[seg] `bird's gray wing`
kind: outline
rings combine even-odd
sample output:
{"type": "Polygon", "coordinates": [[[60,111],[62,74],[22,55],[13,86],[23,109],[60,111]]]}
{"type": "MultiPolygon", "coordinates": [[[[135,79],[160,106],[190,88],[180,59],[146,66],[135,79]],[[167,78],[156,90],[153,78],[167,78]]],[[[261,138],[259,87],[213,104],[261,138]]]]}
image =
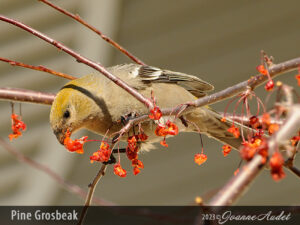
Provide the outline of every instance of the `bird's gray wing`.
{"type": "Polygon", "coordinates": [[[139,75],[141,79],[145,82],[151,82],[172,83],[177,84],[182,87],[184,88],[192,94],[197,97],[202,97],[206,95],[206,92],[213,90],[214,88],[212,85],[207,82],[202,80],[196,76],[190,75],[183,73],[160,69],[156,67],[148,66],[140,66],[139,71],[139,75]]]}
{"type": "Polygon", "coordinates": [[[121,79],[130,80],[129,83],[132,83],[134,87],[139,85],[135,85],[134,81],[141,81],[146,84],[150,84],[155,82],[166,83],[171,83],[176,84],[184,88],[192,94],[197,97],[202,97],[206,95],[206,92],[213,90],[215,88],[207,82],[202,80],[196,76],[190,75],[184,73],[176,72],[168,70],[164,70],[156,67],[144,65],[130,64],[123,64],[112,67],[108,68],[111,72],[120,77],[121,79]]]}

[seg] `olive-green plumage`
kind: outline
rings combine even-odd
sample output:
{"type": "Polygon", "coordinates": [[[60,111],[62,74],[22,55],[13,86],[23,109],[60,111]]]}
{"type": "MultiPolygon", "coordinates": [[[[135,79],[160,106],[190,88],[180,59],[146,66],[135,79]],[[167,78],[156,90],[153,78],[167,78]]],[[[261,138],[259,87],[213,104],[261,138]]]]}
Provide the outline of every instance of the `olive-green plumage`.
{"type": "MultiPolygon", "coordinates": [[[[50,121],[52,129],[60,142],[63,143],[64,135],[67,129],[74,132],[82,128],[87,129],[99,134],[104,135],[108,131],[108,137],[122,128],[121,117],[132,113],[139,115],[148,113],[148,109],[139,101],[101,74],[90,74],[67,83],[58,93],[52,105],[50,116],[50,121]]],[[[156,104],[161,108],[165,108],[174,107],[185,102],[192,101],[199,97],[205,96],[207,92],[213,90],[212,85],[194,76],[166,70],[162,70],[156,67],[144,66],[133,64],[126,64],[107,68],[111,73],[123,80],[146,97],[150,98],[152,90],[156,100],[156,104]]],[[[178,126],[180,131],[187,132],[197,132],[199,128],[202,132],[236,148],[240,145],[241,140],[234,138],[227,130],[231,124],[220,122],[220,115],[212,111],[208,107],[203,107],[184,114],[184,118],[190,122],[186,128],[180,119],[176,119],[175,122],[178,126]]],[[[149,121],[142,124],[142,128],[149,137],[146,143],[142,144],[142,149],[152,148],[151,143],[161,140],[161,137],[157,137],[154,133],[155,127],[154,121],[149,121]]]]}

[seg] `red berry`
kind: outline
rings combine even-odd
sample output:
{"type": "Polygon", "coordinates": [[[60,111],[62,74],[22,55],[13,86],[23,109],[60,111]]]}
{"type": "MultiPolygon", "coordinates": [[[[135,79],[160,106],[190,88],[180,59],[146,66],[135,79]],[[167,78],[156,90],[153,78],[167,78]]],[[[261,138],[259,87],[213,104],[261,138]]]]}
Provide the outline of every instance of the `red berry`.
{"type": "Polygon", "coordinates": [[[270,80],[266,83],[265,88],[267,91],[271,91],[274,87],[274,81],[272,80],[270,80]]]}
{"type": "Polygon", "coordinates": [[[255,128],[255,129],[259,127],[260,125],[259,119],[255,116],[253,116],[248,120],[250,121],[250,125],[254,128],[255,128]]]}

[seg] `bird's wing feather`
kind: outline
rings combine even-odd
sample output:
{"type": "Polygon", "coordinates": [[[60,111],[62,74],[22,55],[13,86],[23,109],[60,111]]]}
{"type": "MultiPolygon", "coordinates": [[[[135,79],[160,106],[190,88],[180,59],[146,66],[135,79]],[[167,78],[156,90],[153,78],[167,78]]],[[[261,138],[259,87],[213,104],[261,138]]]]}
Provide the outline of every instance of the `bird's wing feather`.
{"type": "Polygon", "coordinates": [[[160,68],[145,65],[127,64],[123,64],[117,66],[111,67],[110,70],[122,79],[122,76],[126,76],[133,79],[139,78],[142,82],[147,83],[169,83],[176,84],[184,88],[192,94],[197,97],[202,97],[206,95],[206,92],[213,90],[215,88],[207,82],[202,80],[195,76],[173,71],[160,69],[160,68]]]}
{"type": "Polygon", "coordinates": [[[207,82],[202,80],[196,76],[190,75],[184,73],[176,72],[168,70],[162,70],[158,68],[150,66],[141,66],[139,69],[139,75],[143,81],[147,82],[148,81],[154,82],[169,83],[174,83],[184,88],[190,92],[197,97],[201,97],[207,94],[205,93],[212,90],[213,90],[213,86],[207,82]]]}

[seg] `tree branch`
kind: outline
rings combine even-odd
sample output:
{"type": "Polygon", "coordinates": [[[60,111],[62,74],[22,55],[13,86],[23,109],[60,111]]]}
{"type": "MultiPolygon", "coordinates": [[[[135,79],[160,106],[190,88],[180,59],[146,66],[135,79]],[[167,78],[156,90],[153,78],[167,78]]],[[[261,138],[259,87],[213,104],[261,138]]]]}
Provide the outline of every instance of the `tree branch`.
{"type": "Polygon", "coordinates": [[[21,62],[14,61],[6,58],[0,57],[0,61],[6,62],[10,64],[12,66],[18,66],[31,69],[34,70],[45,72],[53,75],[61,77],[67,79],[72,80],[77,79],[77,78],[67,74],[55,71],[51,69],[47,68],[43,66],[35,66],[27,64],[25,64],[21,62]]]}
{"type": "Polygon", "coordinates": [[[80,218],[78,222],[78,225],[81,225],[83,222],[87,213],[88,208],[91,204],[92,198],[93,200],[93,195],[96,187],[101,178],[105,175],[105,173],[107,166],[106,164],[102,164],[102,165],[96,176],[91,184],[89,184],[89,190],[84,207],[81,213],[80,218]]]}
{"type": "Polygon", "coordinates": [[[55,94],[50,93],[38,92],[30,90],[13,88],[0,88],[0,99],[4,100],[13,101],[23,102],[40,104],[51,105],[55,97],[55,94]]]}
{"type": "MultiPolygon", "coordinates": [[[[233,121],[237,122],[246,126],[250,126],[251,125],[250,122],[249,117],[246,116],[236,115],[230,113],[226,113],[226,118],[227,118],[233,121]]],[[[283,120],[281,119],[277,119],[273,117],[270,118],[270,123],[275,123],[279,125],[281,125],[283,124],[283,120]]],[[[260,124],[262,124],[262,116],[257,116],[257,118],[260,124]]],[[[221,115],[224,113],[222,112],[217,112],[221,115]]]]}
{"type": "MultiPolygon", "coordinates": [[[[230,179],[222,189],[209,201],[208,205],[213,206],[219,206],[230,205],[234,203],[244,192],[265,165],[262,164],[262,156],[257,154],[250,162],[246,164],[238,174],[230,179]]],[[[272,135],[268,141],[269,151],[271,155],[280,144],[288,141],[294,134],[298,132],[300,125],[300,104],[292,106],[287,119],[278,131],[273,135],[272,135]]]]}
{"type": "MultiPolygon", "coordinates": [[[[299,131],[300,127],[300,104],[296,104],[292,106],[291,107],[289,111],[288,117],[284,123],[277,132],[273,134],[268,142],[269,151],[269,156],[272,156],[276,149],[280,149],[281,146],[284,146],[290,142],[290,138],[295,135],[299,131]]],[[[287,152],[288,157],[290,157],[289,152],[287,152]]]]}
{"type": "Polygon", "coordinates": [[[112,74],[108,71],[99,63],[97,63],[77,53],[59,42],[36,30],[16,20],[0,15],[0,20],[9,23],[22,29],[47,42],[51,44],[61,50],[65,52],[73,57],[79,62],[83,63],[100,72],[109,79],[125,90],[139,101],[141,102],[149,108],[147,109],[152,109],[153,105],[152,100],[148,99],[138,92],[133,88],[123,81],[112,74]]]}
{"type": "Polygon", "coordinates": [[[84,20],[77,14],[76,15],[71,13],[64,9],[46,0],[37,0],[44,3],[58,11],[72,18],[83,25],[97,34],[104,40],[116,48],[131,59],[132,60],[138,64],[143,65],[145,65],[145,63],[143,62],[123,47],[121,46],[110,38],[102,33],[102,32],[93,26],[89,24],[84,20]]]}

